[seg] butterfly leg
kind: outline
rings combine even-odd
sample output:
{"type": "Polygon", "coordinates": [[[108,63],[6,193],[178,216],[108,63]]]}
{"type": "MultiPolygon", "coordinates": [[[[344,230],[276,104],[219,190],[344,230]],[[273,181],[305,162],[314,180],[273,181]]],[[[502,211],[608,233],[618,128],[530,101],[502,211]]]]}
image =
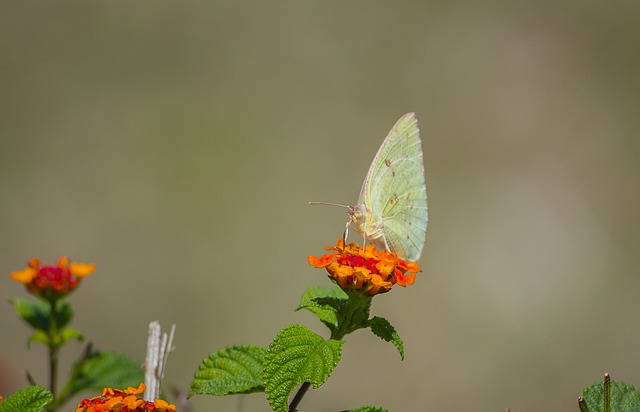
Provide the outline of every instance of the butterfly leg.
{"type": "MultiPolygon", "coordinates": [[[[346,227],[345,225],[345,230],[343,233],[343,243],[346,247],[347,243],[347,240],[349,232],[349,227],[351,222],[347,222],[346,227]]],[[[366,239],[363,235],[363,240],[364,244],[361,250],[364,257],[364,248],[366,245],[366,239]]]]}
{"type": "Polygon", "coordinates": [[[349,228],[350,222],[347,222],[345,229],[343,233],[343,244],[345,245],[347,244],[347,240],[349,232],[349,228]]]}

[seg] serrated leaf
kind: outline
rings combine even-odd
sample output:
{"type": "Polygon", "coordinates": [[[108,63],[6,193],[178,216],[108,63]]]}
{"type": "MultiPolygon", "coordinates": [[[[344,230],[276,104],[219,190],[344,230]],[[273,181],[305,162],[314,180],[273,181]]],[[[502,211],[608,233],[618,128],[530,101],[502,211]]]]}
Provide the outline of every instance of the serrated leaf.
{"type": "Polygon", "coordinates": [[[338,324],[337,315],[338,310],[348,299],[347,294],[338,287],[334,287],[312,286],[307,289],[302,296],[300,305],[295,310],[306,309],[314,313],[332,332],[338,324]]]}
{"type": "MultiPolygon", "coordinates": [[[[633,385],[627,384],[621,381],[611,381],[611,392],[610,403],[612,412],[635,412],[640,411],[640,391],[633,387],[633,385]]],[[[601,381],[594,384],[583,389],[582,396],[586,402],[590,412],[602,412],[604,409],[604,385],[601,381]]]]}
{"type": "Polygon", "coordinates": [[[368,325],[371,329],[374,334],[384,340],[393,343],[399,351],[402,360],[404,360],[404,353],[403,342],[398,334],[387,319],[380,317],[376,316],[368,321],[368,325]]]}
{"type": "Polygon", "coordinates": [[[381,407],[370,405],[366,405],[368,406],[364,406],[354,409],[346,410],[341,412],[390,412],[386,409],[381,407]]]}
{"type": "MultiPolygon", "coordinates": [[[[49,303],[43,300],[36,300],[32,301],[16,298],[12,302],[18,315],[30,325],[36,329],[46,331],[50,330],[50,315],[51,309],[49,303]]],[[[73,317],[73,309],[71,305],[65,301],[59,300],[56,307],[56,324],[57,328],[62,328],[66,326],[73,317]]]]}
{"type": "Polygon", "coordinates": [[[259,392],[264,390],[263,379],[262,381],[264,359],[267,352],[267,348],[251,345],[234,345],[209,355],[202,363],[194,377],[189,395],[198,394],[206,394],[220,396],[229,394],[259,392]]]}
{"type": "Polygon", "coordinates": [[[336,298],[342,301],[346,301],[348,299],[348,295],[340,288],[336,286],[332,287],[318,286],[310,286],[304,293],[301,299],[301,303],[320,298],[336,298]]]}
{"type": "Polygon", "coordinates": [[[137,387],[141,382],[144,382],[144,371],[138,362],[134,361],[125,355],[114,352],[100,352],[98,351],[91,354],[86,358],[74,364],[70,380],[60,395],[62,399],[57,403],[62,404],[64,400],[83,390],[95,390],[100,391],[104,388],[126,388],[129,386],[137,387]]]}
{"type": "Polygon", "coordinates": [[[264,373],[265,392],[272,409],[276,412],[287,412],[287,405],[289,397],[296,385],[305,382],[309,382],[316,388],[322,385],[331,374],[340,359],[342,346],[345,341],[332,340],[326,341],[320,336],[303,326],[295,324],[282,329],[274,339],[270,345],[265,358],[264,373]]]}
{"type": "Polygon", "coordinates": [[[20,390],[7,397],[0,404],[0,412],[40,412],[44,411],[45,406],[53,401],[53,395],[46,389],[40,386],[31,386],[20,390]]]}

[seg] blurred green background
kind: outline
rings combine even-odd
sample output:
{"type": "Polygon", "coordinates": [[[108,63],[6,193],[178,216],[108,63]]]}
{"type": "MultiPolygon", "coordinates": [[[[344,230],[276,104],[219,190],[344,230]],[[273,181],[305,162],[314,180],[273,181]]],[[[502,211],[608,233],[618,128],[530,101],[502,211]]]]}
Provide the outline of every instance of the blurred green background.
{"type": "MultiPolygon", "coordinates": [[[[397,411],[558,411],[575,410],[579,391],[607,373],[640,387],[639,275],[640,257],[640,115],[640,2],[587,1],[398,2],[394,1],[175,2],[174,1],[4,2],[0,5],[0,274],[2,297],[26,296],[22,287],[7,277],[35,255],[50,263],[62,254],[99,268],[70,299],[77,309],[74,325],[100,348],[117,350],[143,361],[149,320],[177,326],[176,347],[167,367],[166,384],[188,386],[199,363],[210,353],[234,342],[267,345],[281,327],[298,322],[327,335],[311,314],[292,312],[306,286],[330,284],[321,271],[308,268],[306,255],[319,253],[341,235],[347,215],[342,209],[305,205],[309,199],[353,204],[369,164],[388,130],[403,113],[416,111],[422,131],[430,215],[421,273],[413,286],[375,298],[373,312],[391,320],[405,341],[407,359],[402,363],[394,347],[361,330],[348,338],[341,362],[326,385],[307,394],[301,411],[334,411],[371,403],[397,411]]],[[[43,347],[24,348],[29,332],[7,303],[0,306],[0,393],[6,395],[25,384],[24,369],[46,383],[43,347]]],[[[263,394],[237,398],[195,397],[192,402],[198,411],[269,411],[263,394]]],[[[82,347],[74,342],[62,352],[63,372],[82,347]]]]}

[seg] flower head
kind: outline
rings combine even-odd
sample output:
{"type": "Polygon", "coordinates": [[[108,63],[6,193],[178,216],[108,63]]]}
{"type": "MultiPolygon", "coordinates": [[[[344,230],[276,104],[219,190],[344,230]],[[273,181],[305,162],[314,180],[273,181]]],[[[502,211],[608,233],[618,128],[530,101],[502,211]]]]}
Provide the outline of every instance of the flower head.
{"type": "Polygon", "coordinates": [[[328,246],[324,249],[334,251],[320,257],[308,256],[309,264],[317,268],[325,268],[334,282],[338,284],[343,290],[349,292],[356,291],[368,296],[388,292],[395,283],[404,287],[408,284],[413,284],[416,273],[421,271],[416,262],[408,262],[401,259],[393,252],[377,250],[373,244],[366,245],[364,249],[355,243],[351,243],[345,246],[343,239],[339,239],[336,247],[328,246]]]}
{"type": "Polygon", "coordinates": [[[89,399],[82,400],[78,405],[75,412],[176,412],[176,406],[160,399],[156,399],[152,402],[147,401],[138,397],[146,388],[142,382],[138,388],[130,387],[124,390],[120,390],[111,388],[105,388],[100,396],[89,399]]]}
{"type": "Polygon", "coordinates": [[[77,288],[82,278],[91,274],[95,269],[95,265],[79,263],[74,262],[70,263],[68,257],[62,257],[58,259],[57,265],[50,265],[40,266],[40,261],[37,257],[30,260],[27,267],[21,271],[14,272],[10,275],[12,279],[24,284],[30,293],[48,299],[55,299],[63,297],[77,288]]]}

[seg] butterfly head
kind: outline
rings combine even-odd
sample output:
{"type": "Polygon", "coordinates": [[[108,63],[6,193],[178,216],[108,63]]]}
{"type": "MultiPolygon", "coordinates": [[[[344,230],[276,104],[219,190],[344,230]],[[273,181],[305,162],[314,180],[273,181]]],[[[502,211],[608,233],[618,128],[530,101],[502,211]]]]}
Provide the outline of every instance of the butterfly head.
{"type": "Polygon", "coordinates": [[[348,206],[348,215],[351,223],[353,223],[359,226],[363,221],[365,214],[364,207],[360,205],[355,205],[357,206],[348,206]]]}

